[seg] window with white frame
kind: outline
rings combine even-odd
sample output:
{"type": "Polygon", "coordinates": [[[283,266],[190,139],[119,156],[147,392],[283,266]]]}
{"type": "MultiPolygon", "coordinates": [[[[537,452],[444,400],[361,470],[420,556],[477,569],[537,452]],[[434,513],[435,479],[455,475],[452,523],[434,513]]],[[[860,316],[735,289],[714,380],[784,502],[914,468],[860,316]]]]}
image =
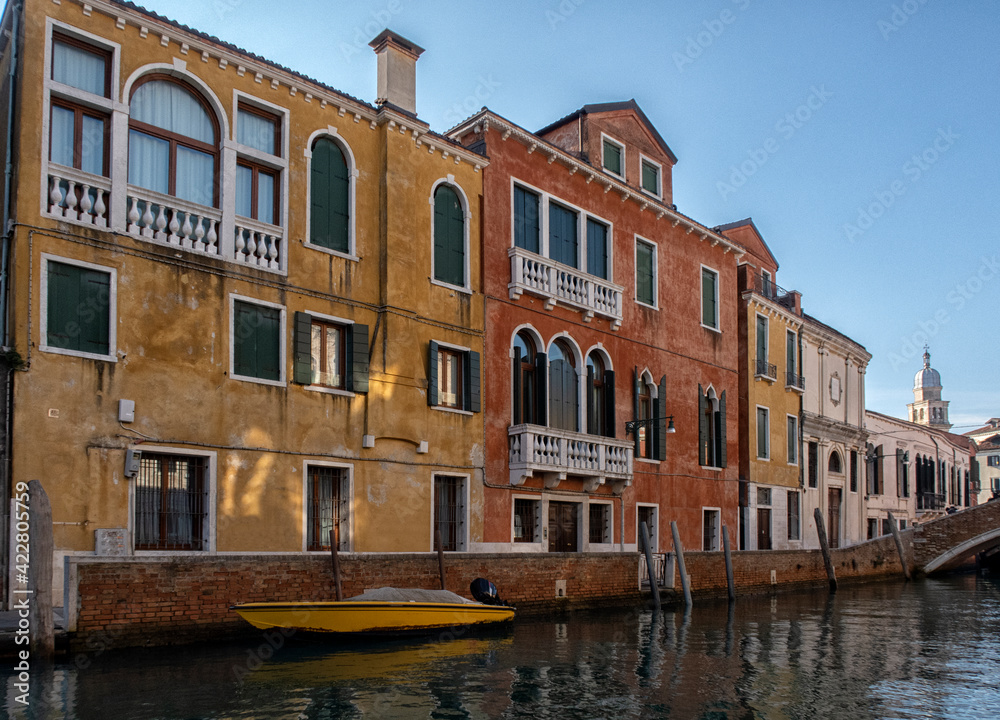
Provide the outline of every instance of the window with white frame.
{"type": "Polygon", "coordinates": [[[429,346],[428,368],[428,403],[431,407],[470,412],[481,412],[481,362],[479,353],[466,348],[430,341],[429,346]]]}
{"type": "Polygon", "coordinates": [[[590,544],[607,544],[612,542],[612,528],[611,524],[612,512],[612,506],[608,503],[596,502],[590,501],[589,506],[588,516],[589,524],[588,535],[590,544]]]}
{"type": "Polygon", "coordinates": [[[285,350],[284,346],[285,308],[278,304],[232,295],[231,299],[230,346],[230,368],[231,376],[238,379],[277,385],[283,385],[285,381],[285,350]]]}
{"type": "Polygon", "coordinates": [[[513,506],[513,541],[517,543],[539,543],[543,539],[540,530],[541,519],[541,503],[538,499],[514,497],[513,506]]]}
{"type": "Polygon", "coordinates": [[[435,535],[433,541],[433,549],[437,550],[439,546],[445,551],[458,551],[465,550],[467,546],[467,480],[464,476],[434,475],[433,524],[435,535]]]}
{"type": "Polygon", "coordinates": [[[794,415],[787,415],[787,461],[789,464],[798,465],[798,417],[794,415]]]}
{"type": "MultiPolygon", "coordinates": [[[[255,220],[268,225],[282,225],[280,214],[282,163],[282,132],[283,118],[273,112],[242,99],[237,104],[236,121],[236,136],[239,153],[236,170],[236,185],[235,190],[236,214],[239,218],[255,220]]],[[[249,235],[250,227],[243,231],[249,235]]]]}
{"type": "Polygon", "coordinates": [[[133,509],[134,546],[136,550],[206,551],[210,549],[210,501],[212,485],[211,478],[214,454],[183,454],[153,449],[142,451],[139,472],[134,482],[133,509]]]}
{"type": "Polygon", "coordinates": [[[42,253],[41,282],[42,307],[41,318],[41,350],[58,353],[111,361],[116,361],[116,269],[42,253]]]}
{"type": "Polygon", "coordinates": [[[765,407],[757,406],[756,423],[757,459],[770,459],[769,436],[769,410],[765,407]]]}
{"type": "Polygon", "coordinates": [[[350,489],[351,466],[339,466],[307,463],[305,474],[305,513],[306,531],[305,535],[306,549],[312,551],[330,551],[332,547],[331,542],[331,532],[338,545],[338,549],[347,551],[350,547],[350,512],[351,508],[350,489]]]}
{"type": "Polygon", "coordinates": [[[467,233],[467,226],[465,210],[457,187],[447,184],[441,184],[435,189],[433,199],[433,277],[436,281],[464,288],[468,287],[467,268],[468,264],[467,233]]]}
{"type": "Polygon", "coordinates": [[[353,253],[353,225],[351,193],[351,185],[353,177],[350,154],[342,144],[340,139],[321,134],[312,143],[310,157],[310,177],[309,246],[343,254],[353,253]]]}
{"type": "Polygon", "coordinates": [[[635,293],[636,301],[642,304],[656,308],[657,304],[657,250],[656,245],[642,239],[637,236],[635,242],[635,293]]]}
{"type": "Polygon", "coordinates": [[[296,384],[309,385],[313,389],[339,390],[358,393],[367,392],[369,379],[368,326],[328,316],[298,311],[294,315],[293,345],[294,349],[293,380],[296,384]]]}
{"type": "Polygon", "coordinates": [[[625,146],[621,143],[607,136],[602,134],[602,167],[608,172],[623,178],[625,177],[625,146]]]}
{"type": "Polygon", "coordinates": [[[716,551],[720,550],[721,515],[721,510],[717,508],[704,508],[703,513],[703,551],[716,551]]]}

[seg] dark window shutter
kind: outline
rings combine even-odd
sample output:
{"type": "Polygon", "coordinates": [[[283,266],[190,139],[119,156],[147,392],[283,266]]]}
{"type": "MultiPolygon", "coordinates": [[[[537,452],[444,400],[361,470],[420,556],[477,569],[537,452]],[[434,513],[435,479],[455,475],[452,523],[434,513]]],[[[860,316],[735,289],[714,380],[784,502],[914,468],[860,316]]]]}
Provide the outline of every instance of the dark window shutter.
{"type": "Polygon", "coordinates": [[[347,371],[348,389],[356,393],[367,393],[369,389],[369,349],[368,342],[369,326],[364,324],[352,324],[345,333],[346,339],[346,358],[349,365],[347,371]]]}
{"type": "Polygon", "coordinates": [[[438,344],[434,341],[430,341],[429,346],[429,354],[428,389],[427,396],[429,405],[434,406],[438,405],[438,344]]]}
{"type": "Polygon", "coordinates": [[[708,465],[708,445],[710,434],[710,430],[708,422],[709,400],[705,394],[701,385],[699,383],[698,388],[698,415],[699,419],[698,424],[699,429],[698,444],[698,451],[699,465],[704,466],[708,465]]]}
{"type": "Polygon", "coordinates": [[[659,382],[656,406],[656,417],[658,418],[655,424],[656,428],[656,452],[658,460],[666,460],[666,432],[667,428],[666,411],[666,377],[664,374],[659,382]]]}
{"type": "MultiPolygon", "coordinates": [[[[640,406],[641,380],[639,372],[635,366],[633,378],[633,420],[638,420],[640,417],[640,406]]],[[[633,434],[634,448],[634,453],[635,457],[640,457],[640,435],[638,427],[633,434]]]]}
{"type": "Polygon", "coordinates": [[[653,306],[655,298],[653,264],[653,252],[652,247],[645,243],[639,242],[636,248],[636,294],[639,301],[653,306]]]}
{"type": "Polygon", "coordinates": [[[600,278],[607,279],[607,225],[588,218],[587,223],[587,272],[600,278]]]}
{"type": "Polygon", "coordinates": [[[311,335],[312,322],[311,318],[307,313],[296,311],[294,315],[293,346],[293,382],[300,384],[311,384],[312,378],[311,335]]]}
{"type": "Polygon", "coordinates": [[[704,268],[702,274],[702,301],[703,311],[702,324],[713,328],[717,328],[716,288],[715,287],[716,279],[714,273],[704,268]]]}
{"type": "Polygon", "coordinates": [[[513,347],[514,355],[512,363],[512,423],[516,425],[523,423],[524,417],[522,410],[522,370],[521,347],[513,347]]]}
{"type": "Polygon", "coordinates": [[[534,399],[535,403],[535,424],[542,426],[547,426],[548,422],[547,405],[547,377],[548,373],[547,362],[547,354],[539,351],[536,355],[535,373],[536,394],[534,399]]]}
{"type": "Polygon", "coordinates": [[[103,355],[110,354],[110,273],[55,262],[48,262],[48,306],[46,342],[55,347],[103,355]]]}
{"type": "Polygon", "coordinates": [[[723,391],[719,399],[719,408],[718,419],[719,425],[716,436],[719,443],[719,448],[717,456],[718,460],[718,467],[727,468],[727,450],[726,427],[726,391],[723,391]]]}
{"type": "Polygon", "coordinates": [[[579,246],[577,234],[577,213],[554,203],[549,203],[549,219],[550,223],[549,234],[549,258],[575,268],[578,266],[579,246]]]}
{"type": "Polygon", "coordinates": [[[515,246],[537,253],[539,252],[539,236],[540,232],[539,215],[539,198],[535,193],[519,187],[514,188],[514,198],[515,246]]]}
{"type": "Polygon", "coordinates": [[[597,434],[595,430],[598,424],[597,413],[597,394],[594,385],[594,368],[590,365],[587,366],[585,401],[586,399],[586,430],[588,434],[597,434]]]}
{"type": "Polygon", "coordinates": [[[257,376],[256,337],[257,316],[255,308],[251,305],[238,301],[234,303],[233,341],[232,345],[234,355],[233,370],[234,374],[250,377],[257,376]]]}
{"type": "Polygon", "coordinates": [[[311,196],[310,223],[310,243],[342,252],[349,252],[349,197],[350,175],[343,152],[333,140],[321,138],[314,144],[311,162],[310,192],[311,196]]]}
{"type": "Polygon", "coordinates": [[[259,320],[256,335],[256,350],[258,361],[259,378],[276,381],[281,379],[280,361],[281,357],[280,311],[275,308],[258,307],[257,311],[259,320]]]}
{"type": "Polygon", "coordinates": [[[604,374],[605,408],[605,436],[611,438],[616,438],[615,396],[614,371],[607,370],[604,374]]]}
{"type": "Polygon", "coordinates": [[[465,354],[466,370],[464,375],[465,383],[464,394],[466,406],[465,409],[474,412],[481,412],[481,366],[480,353],[472,351],[465,354]]]}
{"type": "Polygon", "coordinates": [[[464,216],[457,193],[449,187],[442,185],[435,191],[434,214],[434,279],[459,286],[465,286],[464,216]]]}

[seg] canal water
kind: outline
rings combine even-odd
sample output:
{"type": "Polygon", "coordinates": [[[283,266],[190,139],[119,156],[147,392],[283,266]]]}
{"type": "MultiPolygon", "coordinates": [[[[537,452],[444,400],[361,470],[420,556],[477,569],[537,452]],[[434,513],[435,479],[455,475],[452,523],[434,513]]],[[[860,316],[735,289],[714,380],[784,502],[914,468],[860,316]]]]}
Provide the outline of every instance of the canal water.
{"type": "Polygon", "coordinates": [[[46,672],[33,667],[28,707],[20,703],[8,660],[4,662],[5,712],[9,717],[114,720],[157,718],[407,719],[412,718],[691,718],[719,720],[726,718],[1000,718],[1000,579],[964,575],[915,582],[840,587],[839,592],[809,591],[739,599],[738,603],[701,603],[691,611],[616,610],[518,621],[506,630],[486,635],[446,634],[428,639],[331,646],[263,632],[237,643],[137,650],[107,650],[69,658],[46,672]]]}

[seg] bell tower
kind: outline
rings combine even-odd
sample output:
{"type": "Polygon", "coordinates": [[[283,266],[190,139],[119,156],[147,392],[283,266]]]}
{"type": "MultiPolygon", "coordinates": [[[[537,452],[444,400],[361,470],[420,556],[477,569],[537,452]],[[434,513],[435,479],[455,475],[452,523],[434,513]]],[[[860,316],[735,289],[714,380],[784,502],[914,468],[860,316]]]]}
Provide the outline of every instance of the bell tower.
{"type": "Polygon", "coordinates": [[[913,403],[908,404],[908,416],[910,421],[948,431],[952,426],[948,419],[948,408],[949,402],[941,399],[942,387],[940,374],[930,366],[930,360],[929,347],[925,345],[923,357],[923,368],[916,373],[913,386],[914,399],[913,403]]]}

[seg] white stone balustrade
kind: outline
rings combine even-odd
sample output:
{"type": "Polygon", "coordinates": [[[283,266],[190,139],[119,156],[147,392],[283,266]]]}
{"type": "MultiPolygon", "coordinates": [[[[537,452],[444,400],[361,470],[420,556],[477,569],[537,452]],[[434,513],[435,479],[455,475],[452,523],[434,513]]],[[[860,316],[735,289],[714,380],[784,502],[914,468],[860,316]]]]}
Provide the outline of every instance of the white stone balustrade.
{"type": "Polygon", "coordinates": [[[237,217],[235,231],[235,254],[234,259],[238,262],[252,266],[276,270],[281,269],[281,245],[283,241],[283,228],[242,217],[237,217]]]}
{"type": "Polygon", "coordinates": [[[623,287],[584,272],[562,264],[521,248],[514,247],[508,251],[511,262],[511,279],[509,290],[511,299],[515,299],[525,292],[544,298],[546,309],[551,309],[555,304],[560,303],[582,311],[586,320],[592,318],[595,314],[612,320],[613,330],[621,326],[623,309],[622,305],[623,287]]]}
{"type": "Polygon", "coordinates": [[[510,426],[508,433],[510,479],[511,485],[521,485],[526,478],[537,474],[562,479],[571,476],[595,478],[602,482],[623,482],[630,485],[633,471],[633,442],[527,424],[510,426]]]}
{"type": "Polygon", "coordinates": [[[219,210],[129,185],[127,199],[126,231],[132,236],[158,241],[184,249],[211,255],[220,255],[218,227],[222,216],[219,210]]]}
{"type": "Polygon", "coordinates": [[[108,217],[109,194],[111,186],[108,178],[87,173],[71,168],[51,164],[48,177],[48,195],[47,209],[50,214],[73,221],[102,228],[109,228],[108,217]]]}

